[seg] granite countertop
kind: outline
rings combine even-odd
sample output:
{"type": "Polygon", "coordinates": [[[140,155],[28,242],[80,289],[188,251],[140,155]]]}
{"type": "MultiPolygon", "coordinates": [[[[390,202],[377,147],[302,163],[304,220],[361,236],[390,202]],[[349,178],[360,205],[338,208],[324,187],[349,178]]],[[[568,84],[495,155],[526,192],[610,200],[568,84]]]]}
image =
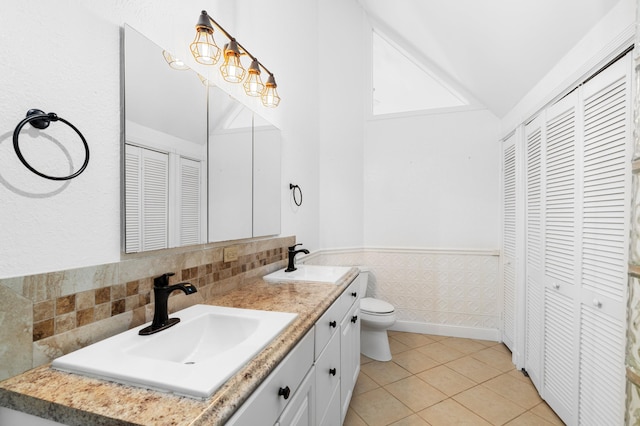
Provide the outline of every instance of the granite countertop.
{"type": "Polygon", "coordinates": [[[48,364],[31,370],[0,383],[0,405],[70,425],[216,425],[222,425],[261,383],[305,334],[358,274],[357,268],[352,268],[336,286],[323,283],[286,283],[270,284],[259,278],[244,285],[238,289],[206,301],[212,305],[297,313],[297,318],[270,344],[208,399],[203,401],[53,370],[48,364]]]}

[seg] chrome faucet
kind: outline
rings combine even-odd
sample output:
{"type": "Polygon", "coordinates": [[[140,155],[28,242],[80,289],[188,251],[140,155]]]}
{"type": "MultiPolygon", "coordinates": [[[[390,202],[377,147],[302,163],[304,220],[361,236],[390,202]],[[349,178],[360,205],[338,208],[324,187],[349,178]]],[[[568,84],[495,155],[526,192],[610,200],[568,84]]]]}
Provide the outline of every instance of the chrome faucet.
{"type": "Polygon", "coordinates": [[[307,249],[303,249],[295,250],[296,246],[302,245],[302,243],[299,243],[292,246],[288,247],[288,266],[285,272],[292,272],[296,270],[297,269],[294,264],[294,260],[296,255],[301,252],[309,255],[309,251],[307,249]]]}
{"type": "Polygon", "coordinates": [[[177,318],[168,318],[168,298],[171,293],[176,290],[181,290],[188,295],[197,292],[197,288],[190,283],[181,283],[169,286],[169,277],[176,275],[173,273],[166,273],[158,277],[154,278],[154,297],[155,301],[153,321],[151,325],[139,331],[139,335],[150,335],[166,329],[178,323],[181,319],[177,318]]]}

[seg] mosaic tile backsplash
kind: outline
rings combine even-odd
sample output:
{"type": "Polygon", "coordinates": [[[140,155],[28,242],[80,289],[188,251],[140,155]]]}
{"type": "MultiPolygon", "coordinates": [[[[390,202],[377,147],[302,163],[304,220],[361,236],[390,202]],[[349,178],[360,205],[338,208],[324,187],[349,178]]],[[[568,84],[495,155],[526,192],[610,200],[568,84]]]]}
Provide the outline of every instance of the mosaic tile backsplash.
{"type": "Polygon", "coordinates": [[[0,280],[0,380],[7,378],[48,362],[59,356],[149,321],[153,318],[153,278],[167,272],[175,272],[169,283],[190,282],[198,289],[197,293],[188,296],[174,291],[169,300],[170,312],[203,302],[218,294],[223,294],[240,286],[244,280],[263,275],[286,266],[287,247],[295,243],[295,237],[285,237],[237,244],[239,256],[237,261],[223,262],[223,247],[209,248],[147,256],[110,264],[0,280]]]}

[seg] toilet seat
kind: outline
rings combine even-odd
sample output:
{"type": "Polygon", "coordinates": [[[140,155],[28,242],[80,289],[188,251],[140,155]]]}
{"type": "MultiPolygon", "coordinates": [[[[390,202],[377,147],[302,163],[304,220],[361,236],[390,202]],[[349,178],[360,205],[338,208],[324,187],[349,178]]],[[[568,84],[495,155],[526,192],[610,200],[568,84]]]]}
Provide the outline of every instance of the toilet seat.
{"type": "Polygon", "coordinates": [[[375,298],[365,297],[360,300],[360,308],[361,312],[373,315],[388,315],[394,313],[394,306],[387,302],[375,298]]]}

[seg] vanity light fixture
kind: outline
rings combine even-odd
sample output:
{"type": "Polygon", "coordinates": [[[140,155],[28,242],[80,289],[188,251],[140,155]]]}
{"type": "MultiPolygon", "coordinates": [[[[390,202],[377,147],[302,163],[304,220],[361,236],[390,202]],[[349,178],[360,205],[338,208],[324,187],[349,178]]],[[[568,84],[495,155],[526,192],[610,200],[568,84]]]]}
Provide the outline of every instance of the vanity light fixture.
{"type": "Polygon", "coordinates": [[[234,83],[244,82],[243,87],[247,95],[256,97],[260,96],[264,107],[277,107],[281,101],[277,93],[274,75],[264,65],[212,18],[203,9],[196,25],[196,37],[189,47],[196,62],[206,65],[215,65],[219,60],[222,52],[225,62],[219,67],[224,80],[234,83]],[[222,50],[217,46],[213,37],[214,26],[230,40],[222,50]],[[243,54],[250,57],[252,61],[248,71],[243,67],[240,59],[243,54]],[[265,85],[263,84],[260,75],[263,69],[269,76],[265,85]]]}

